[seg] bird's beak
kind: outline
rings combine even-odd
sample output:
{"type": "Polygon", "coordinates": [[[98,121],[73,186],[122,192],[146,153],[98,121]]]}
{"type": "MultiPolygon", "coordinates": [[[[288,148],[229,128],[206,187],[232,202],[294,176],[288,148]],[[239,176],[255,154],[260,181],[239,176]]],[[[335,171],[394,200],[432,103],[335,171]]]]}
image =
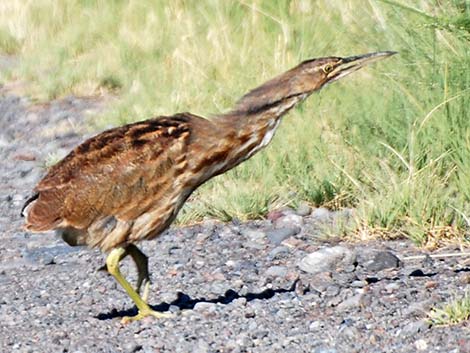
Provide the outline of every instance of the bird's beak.
{"type": "Polygon", "coordinates": [[[398,52],[390,51],[384,51],[382,52],[378,52],[370,53],[362,55],[342,58],[340,62],[333,71],[329,73],[327,77],[328,83],[335,81],[349,74],[358,70],[364,66],[376,61],[386,58],[395,54],[398,52]]]}

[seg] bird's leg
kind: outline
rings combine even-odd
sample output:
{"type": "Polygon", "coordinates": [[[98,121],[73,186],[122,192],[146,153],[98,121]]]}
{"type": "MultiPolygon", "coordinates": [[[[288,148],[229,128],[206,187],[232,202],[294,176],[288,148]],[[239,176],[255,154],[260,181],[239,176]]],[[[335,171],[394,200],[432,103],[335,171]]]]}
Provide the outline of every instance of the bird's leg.
{"type": "Polygon", "coordinates": [[[150,285],[151,283],[148,268],[148,257],[136,246],[132,244],[127,246],[128,255],[129,254],[135,263],[137,268],[138,276],[136,287],[136,291],[139,295],[142,284],[144,284],[144,290],[142,296],[143,301],[148,302],[148,297],[150,289],[150,285]]]}
{"type": "Polygon", "coordinates": [[[138,309],[138,314],[133,317],[124,317],[122,322],[126,322],[138,320],[148,316],[153,316],[157,318],[164,318],[171,317],[171,314],[163,313],[152,310],[150,307],[140,296],[123,276],[120,271],[119,266],[119,262],[130,253],[127,247],[120,247],[112,250],[107,257],[106,262],[109,273],[114,276],[114,277],[125,290],[136,305],[138,309]]]}

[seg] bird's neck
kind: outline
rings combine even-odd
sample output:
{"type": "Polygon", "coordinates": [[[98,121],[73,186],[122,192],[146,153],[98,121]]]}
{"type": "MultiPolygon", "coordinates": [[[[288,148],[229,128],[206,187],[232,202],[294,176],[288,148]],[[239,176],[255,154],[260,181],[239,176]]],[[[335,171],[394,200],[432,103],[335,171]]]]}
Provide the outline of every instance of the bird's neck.
{"type": "Polygon", "coordinates": [[[211,129],[204,129],[204,136],[196,140],[195,151],[206,151],[206,153],[198,153],[191,160],[193,174],[197,176],[190,183],[197,185],[236,166],[252,156],[267,145],[272,139],[283,115],[291,109],[309,94],[300,94],[285,97],[276,101],[270,100],[263,102],[257,99],[256,109],[242,109],[243,98],[233,111],[218,117],[211,129]]]}
{"type": "Polygon", "coordinates": [[[232,111],[226,115],[223,119],[227,124],[227,131],[231,131],[237,136],[238,147],[243,157],[240,161],[245,160],[264,147],[271,141],[280,122],[281,117],[291,109],[298,103],[306,98],[310,93],[291,72],[291,70],[276,77],[249,92],[239,100],[232,111]]]}
{"type": "Polygon", "coordinates": [[[249,158],[268,144],[272,139],[278,127],[282,117],[286,113],[307,96],[306,94],[301,94],[287,97],[275,102],[270,101],[263,105],[262,101],[255,109],[247,110],[241,110],[239,104],[235,110],[222,117],[220,123],[225,125],[231,143],[232,151],[230,158],[232,167],[249,158]]]}

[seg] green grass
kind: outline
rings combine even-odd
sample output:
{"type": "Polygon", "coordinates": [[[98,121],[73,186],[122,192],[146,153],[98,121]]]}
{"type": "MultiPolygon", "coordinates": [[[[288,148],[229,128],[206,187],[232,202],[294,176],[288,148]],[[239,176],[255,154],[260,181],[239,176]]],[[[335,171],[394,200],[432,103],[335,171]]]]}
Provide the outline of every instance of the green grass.
{"type": "Polygon", "coordinates": [[[442,307],[433,309],[429,314],[429,318],[432,324],[439,325],[453,325],[461,323],[468,320],[470,317],[470,294],[466,293],[464,297],[457,299],[455,299],[442,307]]]}
{"type": "Polygon", "coordinates": [[[273,142],[267,149],[239,167],[202,187],[182,214],[183,221],[209,216],[226,220],[262,217],[268,209],[281,205],[294,205],[302,200],[334,208],[352,207],[356,209],[356,225],[350,231],[362,238],[404,235],[423,245],[432,245],[446,239],[462,240],[468,232],[467,216],[470,212],[470,5],[468,1],[318,0],[269,1],[265,0],[149,1],[73,0],[69,1],[17,0],[0,3],[0,52],[20,57],[21,63],[9,71],[0,73],[0,81],[28,81],[27,94],[38,100],[54,99],[71,94],[86,96],[111,93],[120,98],[105,114],[90,119],[91,129],[103,128],[149,117],[187,111],[207,116],[226,111],[249,89],[308,58],[331,55],[353,55],[379,50],[397,50],[400,54],[361,71],[317,93],[285,118],[273,142]]]}

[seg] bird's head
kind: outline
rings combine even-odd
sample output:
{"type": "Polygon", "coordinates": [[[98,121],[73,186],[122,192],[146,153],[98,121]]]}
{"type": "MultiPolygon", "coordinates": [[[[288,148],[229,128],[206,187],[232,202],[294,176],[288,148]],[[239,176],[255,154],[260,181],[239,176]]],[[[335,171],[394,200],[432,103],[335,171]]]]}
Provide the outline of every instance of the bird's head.
{"type": "Polygon", "coordinates": [[[282,103],[287,99],[298,97],[304,98],[313,92],[320,89],[326,85],[342,78],[373,62],[386,58],[397,53],[392,51],[383,51],[348,57],[328,57],[312,59],[302,62],[299,65],[256,88],[240,99],[236,106],[236,110],[242,112],[256,112],[282,103]]]}
{"type": "Polygon", "coordinates": [[[319,89],[330,83],[338,80],[358,70],[366,65],[390,56],[396,54],[396,52],[390,51],[383,51],[348,57],[329,57],[307,60],[285,73],[292,77],[292,85],[295,91],[295,86],[300,86],[296,89],[300,92],[308,93],[319,89]]]}

